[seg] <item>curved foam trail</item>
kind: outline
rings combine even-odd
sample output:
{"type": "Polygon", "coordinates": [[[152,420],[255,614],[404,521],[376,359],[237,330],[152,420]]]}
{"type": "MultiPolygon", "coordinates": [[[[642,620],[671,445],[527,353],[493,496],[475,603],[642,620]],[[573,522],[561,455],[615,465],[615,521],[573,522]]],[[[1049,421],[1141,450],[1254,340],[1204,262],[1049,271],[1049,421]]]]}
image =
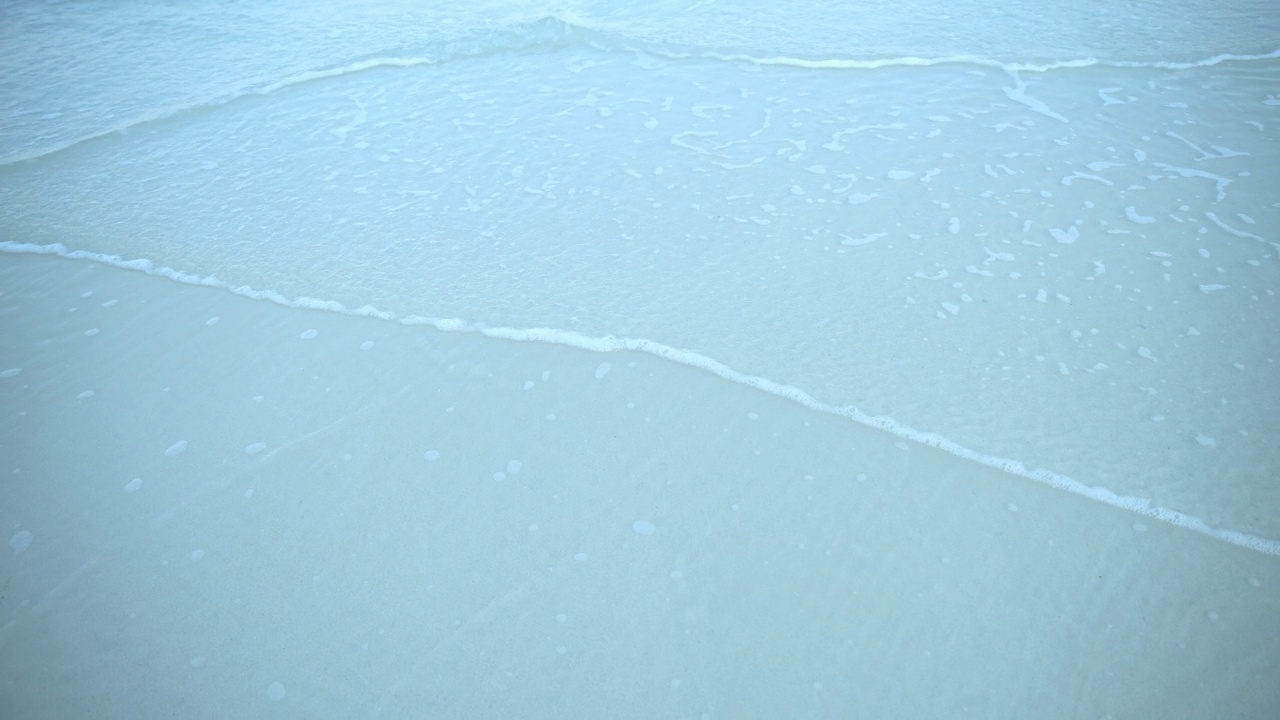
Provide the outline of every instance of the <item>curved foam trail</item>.
{"type": "Polygon", "coordinates": [[[220,288],[249,299],[269,301],[290,308],[320,310],[354,316],[371,317],[411,326],[428,326],[444,332],[468,332],[504,340],[553,344],[599,353],[634,350],[710,372],[724,379],[793,401],[811,410],[842,417],[1001,471],[1194,532],[1247,549],[1280,557],[1280,540],[1210,526],[1198,517],[1169,508],[1154,505],[1148,499],[1118,494],[1045,469],[1029,470],[1021,461],[984,454],[961,445],[938,434],[917,430],[887,417],[869,415],[852,406],[842,407],[822,402],[801,389],[738,371],[712,358],[647,339],[609,336],[593,337],[559,329],[490,327],[460,319],[432,318],[416,315],[403,316],[368,305],[353,309],[337,302],[305,297],[290,299],[274,291],[231,285],[211,276],[202,276],[156,265],[147,259],[126,260],[117,256],[69,249],[60,244],[42,245],[0,241],[0,252],[22,255],[52,255],[75,260],[84,260],[161,277],[189,285],[220,288]]]}
{"type": "Polygon", "coordinates": [[[502,28],[510,34],[495,33],[484,42],[458,49],[449,47],[456,41],[448,41],[438,54],[415,56],[380,56],[292,74],[284,78],[265,82],[253,82],[227,93],[188,104],[160,109],[92,133],[36,150],[0,158],[0,167],[50,156],[91,141],[207,108],[219,107],[247,97],[270,94],[292,86],[379,69],[419,67],[490,54],[543,47],[547,49],[570,43],[608,52],[632,53],[645,52],[673,60],[700,59],[749,64],[762,67],[775,66],[830,70],[872,70],[890,67],[925,67],[954,64],[963,64],[1005,70],[1019,85],[1008,96],[1047,116],[1064,121],[1062,117],[1025,95],[1018,72],[1045,73],[1057,70],[1095,66],[1181,70],[1214,66],[1222,63],[1264,60],[1280,58],[1280,49],[1260,54],[1220,54],[1190,62],[1101,60],[1092,58],[1071,59],[1039,64],[1011,62],[966,55],[931,57],[908,56],[867,60],[844,58],[814,59],[785,56],[760,57],[748,54],[692,50],[677,50],[660,46],[638,46],[611,36],[607,23],[591,22],[575,17],[552,15],[502,28]]]}
{"type": "Polygon", "coordinates": [[[226,93],[185,104],[156,110],[80,137],[46,146],[38,150],[0,158],[0,167],[50,156],[91,141],[204,109],[223,106],[247,97],[268,95],[289,87],[382,68],[409,68],[446,62],[456,59],[472,58],[498,52],[524,50],[540,47],[552,48],[567,41],[570,33],[591,31],[588,26],[556,17],[543,17],[536,20],[518,23],[512,27],[500,28],[507,34],[491,33],[486,43],[469,43],[465,37],[445,41],[437,54],[416,56],[379,56],[296,73],[278,79],[252,81],[226,93]]]}
{"type": "Polygon", "coordinates": [[[808,69],[853,70],[871,70],[889,67],[923,67],[952,64],[965,64],[1002,69],[1011,72],[1047,73],[1056,70],[1099,66],[1121,68],[1155,68],[1177,70],[1209,67],[1228,62],[1245,62],[1280,58],[1280,49],[1268,53],[1243,55],[1239,54],[1219,54],[1202,60],[1183,62],[1155,61],[1120,61],[1089,58],[1065,60],[1048,63],[1012,63],[972,56],[953,56],[932,58],[904,57],[864,60],[834,58],[820,60],[781,56],[759,57],[743,54],[725,54],[709,52],[700,54],[682,53],[663,53],[674,59],[696,57],[746,63],[763,66],[781,66],[808,69]]]}
{"type": "Polygon", "coordinates": [[[265,95],[290,86],[367,70],[386,67],[412,67],[437,63],[434,59],[422,57],[418,58],[381,58],[366,60],[328,69],[303,72],[260,86],[252,86],[229,93],[190,104],[161,109],[77,138],[47,146],[35,152],[22,153],[6,158],[0,158],[0,167],[7,166],[51,156],[89,142],[203,109],[219,107],[253,95],[265,95]]]}

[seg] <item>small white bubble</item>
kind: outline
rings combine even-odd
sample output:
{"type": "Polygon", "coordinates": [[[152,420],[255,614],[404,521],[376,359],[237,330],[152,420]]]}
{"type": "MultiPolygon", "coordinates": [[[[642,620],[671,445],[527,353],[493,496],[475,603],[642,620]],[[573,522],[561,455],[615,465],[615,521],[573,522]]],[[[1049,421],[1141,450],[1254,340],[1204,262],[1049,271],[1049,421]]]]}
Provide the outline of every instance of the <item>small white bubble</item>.
{"type": "Polygon", "coordinates": [[[101,330],[95,328],[84,331],[84,335],[87,337],[93,337],[99,334],[101,330]]]}
{"type": "Polygon", "coordinates": [[[187,449],[188,443],[186,440],[181,440],[176,442],[164,451],[164,455],[168,457],[172,457],[182,453],[187,449]]]}
{"type": "Polygon", "coordinates": [[[318,336],[318,330],[314,329],[308,329],[300,334],[300,338],[306,340],[313,339],[318,336]]]}
{"type": "Polygon", "coordinates": [[[193,562],[197,562],[203,559],[206,554],[204,550],[197,549],[191,553],[191,559],[193,562]]]}
{"type": "Polygon", "coordinates": [[[220,317],[214,316],[207,320],[205,324],[210,327],[216,325],[220,322],[220,317]]]}
{"type": "Polygon", "coordinates": [[[274,701],[278,701],[283,700],[286,695],[286,689],[282,682],[277,681],[270,684],[267,689],[267,694],[270,699],[274,701]]]}
{"type": "Polygon", "coordinates": [[[436,450],[428,450],[423,454],[424,459],[430,462],[433,462],[437,460],[441,457],[441,453],[436,450]]]}
{"type": "Polygon", "coordinates": [[[360,345],[360,349],[364,351],[371,350],[374,346],[374,342],[366,340],[360,345]]]}
{"type": "Polygon", "coordinates": [[[633,531],[639,535],[653,535],[656,531],[656,527],[652,522],[645,520],[636,520],[633,524],[633,531]]]}
{"type": "Polygon", "coordinates": [[[22,530],[12,536],[9,542],[11,549],[15,555],[21,554],[29,548],[33,541],[33,535],[30,531],[22,530]]]}
{"type": "Polygon", "coordinates": [[[584,552],[579,552],[574,555],[575,561],[581,562],[589,559],[589,555],[584,552]]]}
{"type": "Polygon", "coordinates": [[[124,490],[129,493],[132,493],[138,491],[142,487],[143,483],[142,479],[138,478],[134,478],[124,486],[124,490]]]}
{"type": "Polygon", "coordinates": [[[507,465],[507,473],[511,475],[519,474],[522,468],[522,462],[518,460],[510,460],[507,465]]]}

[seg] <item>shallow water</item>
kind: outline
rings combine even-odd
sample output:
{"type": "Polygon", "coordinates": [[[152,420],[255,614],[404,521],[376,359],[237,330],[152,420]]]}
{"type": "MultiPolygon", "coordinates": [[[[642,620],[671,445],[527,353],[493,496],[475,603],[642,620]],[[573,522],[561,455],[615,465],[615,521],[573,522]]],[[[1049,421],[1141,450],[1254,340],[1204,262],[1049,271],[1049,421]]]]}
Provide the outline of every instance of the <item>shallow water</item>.
{"type": "MultiPolygon", "coordinates": [[[[810,715],[1021,716],[1028,706],[1053,707],[1057,717],[1250,714],[1274,701],[1266,632],[1280,547],[1276,266],[1280,243],[1280,31],[1263,3],[1073,4],[1049,14],[1039,5],[607,3],[154,4],[89,2],[0,5],[0,40],[10,51],[0,83],[0,397],[7,537],[0,625],[7,675],[53,691],[65,716],[91,708],[182,707],[189,689],[218,712],[259,713],[267,702],[305,717],[337,707],[391,713],[596,715],[607,698],[638,716],[810,715]]],[[[41,699],[10,682],[0,705],[31,714],[41,699]]]]}
{"type": "Polygon", "coordinates": [[[8,12],[48,41],[25,40],[28,76],[15,75],[16,96],[39,94],[8,117],[4,239],[147,261],[238,287],[405,316],[655,343],[803,394],[830,408],[878,418],[918,439],[940,435],[962,452],[1107,500],[1172,509],[1219,528],[1280,537],[1280,520],[1255,508],[1274,505],[1280,451],[1261,439],[1275,435],[1276,341],[1256,329],[1275,324],[1277,71],[1265,21],[1240,34],[1249,9],[1201,15],[1194,7],[1160,15],[1162,31],[1142,18],[1088,25],[970,7],[948,10],[968,24],[919,11],[927,29],[909,33],[889,15],[857,12],[840,22],[799,6],[745,15],[709,4],[676,13],[672,8],[440,8],[408,20],[390,4],[360,16],[298,8],[254,11],[252,20],[215,4],[191,11],[153,10],[147,24],[125,26],[139,8],[78,7],[73,21],[14,6],[8,12]],[[59,68],[59,82],[39,82],[75,32],[89,53],[113,50],[111,63],[78,73],[83,54],[59,68]],[[1178,50],[1180,20],[1197,20],[1194,49],[1178,50]],[[1017,30],[1059,28],[1056,43],[1017,30]],[[107,87],[87,85],[94,73],[109,72],[107,87]]]}

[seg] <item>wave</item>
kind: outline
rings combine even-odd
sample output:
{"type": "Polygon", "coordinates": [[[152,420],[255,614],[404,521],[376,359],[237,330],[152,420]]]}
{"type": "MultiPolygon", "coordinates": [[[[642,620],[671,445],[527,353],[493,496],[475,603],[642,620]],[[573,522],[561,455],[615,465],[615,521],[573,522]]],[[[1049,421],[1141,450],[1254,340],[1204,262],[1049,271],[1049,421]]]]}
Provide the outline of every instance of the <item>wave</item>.
{"type": "Polygon", "coordinates": [[[1099,60],[1091,57],[1038,63],[1004,61],[973,55],[957,55],[942,57],[888,57],[875,59],[763,56],[714,48],[673,46],[629,37],[623,29],[609,24],[557,15],[547,16],[472,29],[428,47],[394,55],[377,54],[328,66],[293,73],[282,78],[263,78],[247,81],[222,94],[144,113],[87,134],[0,157],[0,167],[31,161],[56,154],[91,141],[190,113],[228,105],[243,99],[272,94],[298,85],[377,70],[438,65],[455,61],[525,52],[546,53],[573,47],[611,53],[648,56],[672,62],[691,61],[727,62],[757,68],[780,67],[824,71],[867,71],[895,67],[925,67],[960,64],[1006,71],[1020,85],[1019,73],[1042,73],[1091,67],[1148,68],[1181,71],[1237,62],[1252,62],[1280,59],[1280,49],[1260,54],[1221,54],[1188,62],[1099,60]]]}
{"type": "Polygon", "coordinates": [[[811,410],[840,417],[950,454],[1022,478],[1264,554],[1280,556],[1280,541],[1238,531],[1212,527],[1194,515],[1153,504],[1149,499],[1117,494],[1106,488],[1094,486],[1046,469],[1030,469],[1021,461],[979,453],[935,433],[914,429],[889,417],[869,415],[852,406],[838,406],[825,403],[799,388],[741,372],[713,358],[648,339],[611,336],[594,337],[571,331],[549,328],[493,327],[463,319],[400,315],[368,305],[355,308],[333,301],[308,297],[289,298],[277,292],[230,284],[210,275],[205,276],[156,265],[148,259],[124,259],[118,256],[67,248],[61,244],[41,245],[0,240],[0,251],[8,254],[56,256],[72,260],[82,260],[165,278],[182,284],[221,289],[249,299],[269,302],[289,308],[317,310],[394,322],[407,326],[427,326],[443,332],[472,333],[509,341],[553,344],[596,353],[638,351],[709,372],[723,379],[795,402],[811,410]]]}
{"type": "Polygon", "coordinates": [[[0,156],[0,167],[43,158],[98,139],[190,113],[228,105],[244,99],[271,94],[296,85],[386,68],[412,68],[492,55],[534,50],[550,52],[573,43],[572,36],[578,26],[554,17],[545,17],[540,19],[469,31],[439,43],[423,52],[392,56],[375,55],[338,64],[294,73],[281,78],[262,78],[246,81],[226,92],[190,102],[152,110],[88,134],[59,142],[46,144],[37,149],[0,156]]]}
{"type": "Polygon", "coordinates": [[[1004,70],[1011,73],[1046,73],[1058,70],[1092,67],[1143,68],[1182,70],[1210,67],[1229,62],[1261,61],[1280,58],[1280,49],[1262,54],[1221,54],[1199,60],[1184,62],[1160,61],[1127,61],[1086,58],[1054,61],[1046,63],[1010,62],[965,55],[932,58],[900,57],[866,60],[852,59],[810,59],[784,56],[762,57],[740,54],[726,54],[709,51],[696,55],[668,53],[673,58],[697,57],[752,64],[764,67],[773,66],[833,70],[873,70],[888,67],[924,67],[952,64],[974,65],[1004,70]]]}

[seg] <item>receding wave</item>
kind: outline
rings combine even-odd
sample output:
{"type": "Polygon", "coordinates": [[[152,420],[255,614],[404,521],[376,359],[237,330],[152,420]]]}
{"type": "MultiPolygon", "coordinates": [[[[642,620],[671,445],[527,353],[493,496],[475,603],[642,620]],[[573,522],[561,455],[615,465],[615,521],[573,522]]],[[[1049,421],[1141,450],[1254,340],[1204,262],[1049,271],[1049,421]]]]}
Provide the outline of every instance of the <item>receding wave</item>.
{"type": "Polygon", "coordinates": [[[290,298],[274,290],[232,285],[214,277],[156,265],[148,259],[125,259],[117,256],[68,248],[61,244],[40,245],[0,240],[0,252],[19,255],[51,255],[73,260],[84,260],[164,278],[188,285],[219,288],[249,299],[267,301],[289,308],[317,310],[395,322],[407,326],[427,326],[443,332],[472,333],[510,341],[559,345],[596,353],[638,351],[709,372],[723,379],[787,399],[817,412],[837,416],[1020,477],[1264,554],[1280,556],[1280,541],[1229,529],[1215,528],[1193,515],[1153,504],[1149,499],[1118,494],[1104,487],[1092,486],[1068,476],[1045,469],[1030,469],[1021,461],[989,455],[967,448],[938,434],[915,429],[889,417],[870,415],[852,406],[837,406],[822,401],[800,388],[741,372],[708,356],[648,339],[611,336],[594,337],[571,331],[549,328],[494,327],[459,318],[434,318],[411,314],[401,315],[369,305],[354,308],[335,301],[309,297],[290,298]]]}
{"type": "Polygon", "coordinates": [[[545,17],[537,20],[471,30],[418,51],[392,55],[378,53],[359,59],[352,59],[333,65],[295,73],[283,77],[251,79],[224,93],[192,102],[155,109],[79,137],[1,156],[0,167],[51,155],[93,140],[193,112],[226,105],[247,97],[270,94],[292,86],[384,68],[409,68],[511,52],[550,51],[578,42],[572,36],[585,29],[555,17],[545,17]]]}
{"type": "Polygon", "coordinates": [[[709,51],[699,53],[681,53],[673,51],[663,51],[663,55],[674,58],[699,57],[766,66],[776,66],[828,70],[873,70],[886,67],[925,67],[950,64],[966,64],[1003,69],[1012,72],[1039,73],[1096,66],[1122,68],[1154,68],[1181,70],[1208,67],[1230,62],[1245,62],[1280,58],[1280,49],[1268,53],[1248,55],[1220,54],[1200,60],[1184,62],[1156,61],[1123,61],[1088,58],[1060,60],[1046,63],[1009,62],[968,55],[962,55],[932,58],[900,57],[867,60],[838,58],[814,59],[781,56],[759,57],[743,54],[731,54],[709,51]]]}
{"type": "Polygon", "coordinates": [[[549,52],[575,47],[608,53],[647,54],[668,61],[719,61],[759,67],[781,67],[824,71],[839,70],[866,71],[896,67],[926,67],[957,64],[1001,69],[1016,77],[1018,73],[1041,73],[1097,66],[1121,68],[1153,68],[1185,70],[1236,62],[1260,61],[1280,58],[1280,49],[1260,54],[1219,54],[1199,60],[1181,62],[1104,60],[1081,58],[1036,63],[1003,61],[975,55],[952,55],[943,57],[815,58],[781,55],[762,56],[719,48],[673,46],[632,38],[606,24],[556,16],[545,17],[473,29],[420,49],[398,49],[394,55],[382,51],[363,57],[276,78],[254,78],[222,94],[183,104],[158,108],[81,136],[0,155],[0,167],[52,155],[90,141],[189,113],[227,105],[245,98],[270,94],[298,85],[377,70],[418,67],[512,53],[549,52]]]}

